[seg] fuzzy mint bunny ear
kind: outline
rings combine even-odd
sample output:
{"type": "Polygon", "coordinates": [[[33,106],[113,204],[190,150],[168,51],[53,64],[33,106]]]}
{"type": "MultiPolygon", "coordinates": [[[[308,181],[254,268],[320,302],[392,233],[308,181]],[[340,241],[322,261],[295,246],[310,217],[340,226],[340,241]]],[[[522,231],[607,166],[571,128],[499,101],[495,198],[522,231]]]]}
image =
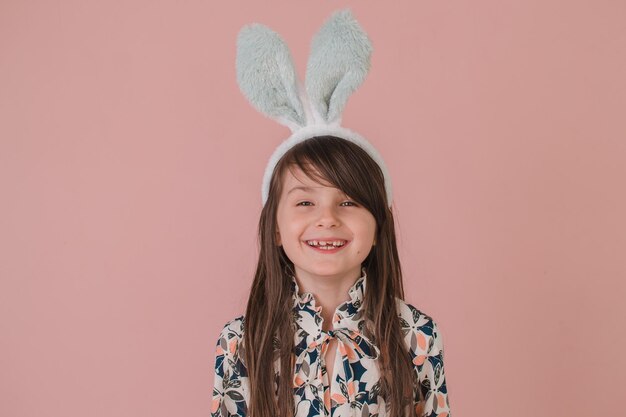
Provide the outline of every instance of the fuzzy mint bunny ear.
{"type": "Polygon", "coordinates": [[[305,85],[298,80],[290,53],[285,43],[278,34],[265,26],[257,23],[245,26],[240,30],[237,41],[237,81],[242,92],[257,110],[291,129],[292,134],[275,149],[270,158],[264,172],[261,190],[263,206],[268,201],[270,184],[276,165],[289,149],[306,140],[320,136],[335,136],[349,141],[363,148],[379,166],[384,176],[387,201],[390,208],[392,201],[391,178],[380,153],[361,135],[340,125],[343,110],[350,95],[359,87],[366,77],[370,67],[371,43],[366,34],[352,15],[349,9],[334,12],[323,25],[313,39],[306,71],[305,85]]]}
{"type": "Polygon", "coordinates": [[[242,92],[254,107],[262,113],[295,131],[306,124],[306,116],[298,94],[299,84],[290,52],[286,44],[278,34],[264,25],[254,23],[243,27],[238,34],[236,62],[237,81],[242,92]]]}
{"type": "Polygon", "coordinates": [[[336,11],[323,25],[313,39],[309,59],[307,64],[305,81],[306,89],[315,118],[319,122],[327,124],[340,125],[342,113],[349,96],[361,85],[370,69],[370,58],[372,51],[371,43],[367,35],[355,19],[349,9],[336,11]]]}

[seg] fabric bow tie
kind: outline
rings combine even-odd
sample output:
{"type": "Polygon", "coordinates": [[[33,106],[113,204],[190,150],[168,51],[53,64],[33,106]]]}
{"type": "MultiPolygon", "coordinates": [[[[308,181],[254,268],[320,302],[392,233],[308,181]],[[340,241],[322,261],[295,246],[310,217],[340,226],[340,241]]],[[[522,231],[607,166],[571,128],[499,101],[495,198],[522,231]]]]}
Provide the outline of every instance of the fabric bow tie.
{"type": "MultiPolygon", "coordinates": [[[[352,383],[354,376],[349,363],[356,361],[360,358],[376,359],[380,354],[380,350],[376,345],[360,332],[346,328],[330,329],[322,338],[313,341],[300,353],[295,362],[294,387],[300,387],[306,384],[310,384],[314,380],[322,381],[322,375],[321,360],[317,360],[317,368],[313,373],[308,364],[307,356],[317,350],[318,345],[322,345],[321,351],[320,355],[324,356],[332,337],[336,337],[338,341],[338,346],[342,361],[345,374],[345,380],[348,387],[352,387],[352,383]]],[[[348,389],[348,396],[350,401],[354,401],[355,394],[354,390],[348,389]]]]}

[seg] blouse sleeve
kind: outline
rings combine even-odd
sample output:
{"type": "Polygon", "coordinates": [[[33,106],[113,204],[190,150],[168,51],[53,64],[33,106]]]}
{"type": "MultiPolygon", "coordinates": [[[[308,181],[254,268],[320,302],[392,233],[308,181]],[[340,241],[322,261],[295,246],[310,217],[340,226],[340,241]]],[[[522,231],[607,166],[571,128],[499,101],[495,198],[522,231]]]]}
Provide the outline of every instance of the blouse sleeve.
{"type": "MultiPolygon", "coordinates": [[[[423,326],[424,332],[421,336],[423,343],[427,346],[425,355],[417,355],[414,361],[418,376],[420,388],[424,397],[423,403],[424,408],[421,416],[434,417],[451,417],[444,368],[444,353],[442,336],[438,329],[434,320],[431,319],[423,326]]],[[[416,396],[416,405],[419,404],[419,396],[416,396]]]]}
{"type": "Polygon", "coordinates": [[[215,359],[215,368],[213,390],[211,409],[211,417],[245,417],[246,413],[246,396],[244,392],[244,388],[243,380],[246,376],[242,369],[242,365],[238,357],[239,342],[241,334],[240,330],[241,326],[239,321],[236,319],[227,323],[221,331],[216,344],[215,359]]]}

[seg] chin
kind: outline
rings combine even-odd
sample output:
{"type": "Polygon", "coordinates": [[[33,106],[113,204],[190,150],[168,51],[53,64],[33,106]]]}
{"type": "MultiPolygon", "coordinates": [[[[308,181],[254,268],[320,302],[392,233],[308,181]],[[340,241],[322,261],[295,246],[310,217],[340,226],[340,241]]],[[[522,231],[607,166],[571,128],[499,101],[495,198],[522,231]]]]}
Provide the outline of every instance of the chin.
{"type": "Polygon", "coordinates": [[[345,268],[330,267],[332,266],[326,267],[318,267],[320,266],[309,269],[309,273],[312,274],[320,276],[334,276],[344,274],[346,273],[350,270],[345,268]]]}

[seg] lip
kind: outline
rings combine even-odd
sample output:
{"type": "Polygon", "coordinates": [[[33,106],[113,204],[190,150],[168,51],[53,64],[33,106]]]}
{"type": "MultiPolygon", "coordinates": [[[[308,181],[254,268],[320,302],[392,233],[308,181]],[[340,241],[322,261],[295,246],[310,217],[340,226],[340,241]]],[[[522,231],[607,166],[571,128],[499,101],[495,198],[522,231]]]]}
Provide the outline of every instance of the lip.
{"type": "Polygon", "coordinates": [[[348,241],[348,240],[343,238],[337,237],[329,237],[325,238],[315,238],[305,239],[305,243],[307,241],[312,241],[312,240],[328,242],[331,241],[338,241],[336,240],[343,241],[348,241]]]}
{"type": "MultiPolygon", "coordinates": [[[[332,249],[324,250],[326,249],[321,249],[317,247],[311,246],[305,241],[304,244],[309,248],[319,253],[326,254],[332,254],[336,253],[340,251],[350,244],[351,241],[343,239],[335,238],[332,240],[340,240],[345,241],[345,244],[339,247],[332,249]]],[[[321,240],[326,242],[327,240],[321,239],[309,239],[312,240],[321,240]]],[[[329,238],[328,241],[333,241],[329,238]]]]}

